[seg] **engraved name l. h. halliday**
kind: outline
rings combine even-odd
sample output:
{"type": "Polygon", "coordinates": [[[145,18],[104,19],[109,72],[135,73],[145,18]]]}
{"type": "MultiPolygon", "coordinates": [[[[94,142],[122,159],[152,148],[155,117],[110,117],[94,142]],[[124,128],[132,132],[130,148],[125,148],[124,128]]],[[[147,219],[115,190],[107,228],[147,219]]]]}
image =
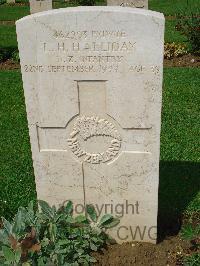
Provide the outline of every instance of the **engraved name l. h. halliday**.
{"type": "Polygon", "coordinates": [[[67,140],[70,148],[74,155],[75,155],[83,162],[91,163],[96,164],[104,163],[110,161],[117,156],[120,150],[121,146],[121,137],[115,126],[110,122],[103,118],[95,117],[90,117],[82,116],[78,118],[73,126],[73,130],[69,137],[72,137],[67,140]],[[91,153],[86,151],[82,149],[79,139],[86,141],[90,138],[99,136],[110,137],[111,139],[108,149],[103,152],[99,153],[91,153]]]}

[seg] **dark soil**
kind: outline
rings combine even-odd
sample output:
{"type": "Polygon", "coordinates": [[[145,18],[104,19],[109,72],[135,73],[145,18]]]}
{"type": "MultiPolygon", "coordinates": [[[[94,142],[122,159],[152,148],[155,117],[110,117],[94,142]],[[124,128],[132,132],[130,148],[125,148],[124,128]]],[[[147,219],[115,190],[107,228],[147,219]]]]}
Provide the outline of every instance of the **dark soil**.
{"type": "Polygon", "coordinates": [[[15,21],[11,20],[8,20],[4,21],[0,21],[0,25],[15,25],[15,21]]]}
{"type": "Polygon", "coordinates": [[[19,3],[14,2],[16,3],[5,3],[5,5],[14,6],[28,6],[29,4],[29,2],[25,2],[21,3],[17,2],[19,3]]]}
{"type": "Polygon", "coordinates": [[[190,242],[181,239],[177,236],[175,237],[171,237],[156,245],[152,244],[135,242],[131,243],[127,243],[120,245],[115,244],[108,247],[107,249],[103,250],[102,254],[96,254],[95,256],[98,262],[94,265],[101,266],[124,266],[135,265],[140,266],[138,265],[149,266],[165,266],[170,265],[168,266],[182,265],[182,260],[186,255],[191,253],[192,245],[190,242]]]}
{"type": "Polygon", "coordinates": [[[12,61],[14,60],[9,59],[3,62],[0,62],[0,70],[9,70],[18,69],[20,68],[20,64],[16,62],[12,61]]]}
{"type": "Polygon", "coordinates": [[[178,57],[171,59],[165,59],[164,62],[164,66],[169,67],[200,67],[200,56],[188,54],[180,57],[178,57]]]}
{"type": "Polygon", "coordinates": [[[159,218],[158,221],[158,244],[141,243],[135,242],[129,243],[125,243],[121,245],[116,244],[109,246],[100,253],[95,253],[94,255],[97,260],[96,266],[127,266],[132,265],[141,266],[182,266],[184,258],[189,255],[199,252],[199,250],[196,244],[200,242],[200,238],[191,240],[183,240],[180,236],[180,230],[181,224],[187,225],[188,224],[192,224],[195,228],[200,222],[200,217],[198,212],[192,216],[188,217],[178,217],[171,219],[163,220],[159,218]]]}
{"type": "Polygon", "coordinates": [[[184,16],[180,14],[180,15],[175,16],[169,15],[165,16],[165,19],[168,20],[177,20],[175,19],[180,18],[181,15],[181,18],[185,18],[185,19],[194,17],[198,17],[196,18],[200,17],[200,15],[197,15],[197,14],[194,16],[195,15],[191,16],[184,16]]]}

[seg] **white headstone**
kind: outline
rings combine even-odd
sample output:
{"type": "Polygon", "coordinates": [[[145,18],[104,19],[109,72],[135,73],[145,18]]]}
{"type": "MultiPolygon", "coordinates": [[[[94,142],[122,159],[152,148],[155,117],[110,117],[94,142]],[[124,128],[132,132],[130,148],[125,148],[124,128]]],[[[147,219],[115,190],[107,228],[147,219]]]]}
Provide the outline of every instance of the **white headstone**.
{"type": "Polygon", "coordinates": [[[107,0],[107,5],[110,6],[117,6],[128,7],[139,8],[148,9],[148,0],[107,0]]]}
{"type": "Polygon", "coordinates": [[[52,0],[29,0],[30,6],[30,13],[32,14],[44,11],[47,11],[52,9],[52,0]]]}
{"type": "Polygon", "coordinates": [[[158,199],[160,134],[163,55],[164,16],[160,13],[139,9],[116,7],[79,7],[73,8],[60,9],[28,16],[17,21],[17,34],[24,89],[37,191],[38,198],[45,200],[52,204],[60,204],[69,198],[76,204],[75,213],[81,212],[85,204],[94,204],[101,215],[105,213],[121,216],[120,225],[112,230],[111,234],[120,242],[133,240],[155,242],[156,238],[158,199]]]}

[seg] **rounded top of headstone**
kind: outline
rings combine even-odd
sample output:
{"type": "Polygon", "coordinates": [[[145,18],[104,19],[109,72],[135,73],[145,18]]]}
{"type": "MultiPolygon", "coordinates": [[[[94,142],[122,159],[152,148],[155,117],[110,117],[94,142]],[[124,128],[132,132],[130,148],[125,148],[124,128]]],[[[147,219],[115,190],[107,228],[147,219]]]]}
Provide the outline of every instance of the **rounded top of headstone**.
{"type": "Polygon", "coordinates": [[[26,16],[16,21],[16,24],[23,22],[26,20],[34,19],[35,18],[47,16],[51,15],[55,16],[61,14],[68,13],[72,13],[76,12],[76,13],[80,12],[80,13],[84,12],[88,12],[113,13],[125,13],[136,14],[146,16],[150,16],[155,18],[164,20],[164,15],[161,13],[149,10],[147,10],[136,8],[129,7],[113,6],[80,6],[78,7],[73,7],[63,8],[45,11],[26,16]]]}

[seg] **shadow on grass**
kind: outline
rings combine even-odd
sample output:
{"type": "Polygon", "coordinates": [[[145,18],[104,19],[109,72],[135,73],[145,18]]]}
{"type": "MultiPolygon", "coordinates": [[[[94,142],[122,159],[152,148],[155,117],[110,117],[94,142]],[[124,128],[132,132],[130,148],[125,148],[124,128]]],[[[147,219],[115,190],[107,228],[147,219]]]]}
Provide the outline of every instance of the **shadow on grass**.
{"type": "MultiPolygon", "coordinates": [[[[187,162],[171,161],[160,161],[160,176],[159,195],[158,226],[158,241],[160,242],[168,236],[176,235],[179,232],[182,222],[183,213],[191,202],[195,197],[199,191],[200,187],[200,163],[187,162]]],[[[197,208],[199,206],[193,206],[193,209],[197,208]]]]}

